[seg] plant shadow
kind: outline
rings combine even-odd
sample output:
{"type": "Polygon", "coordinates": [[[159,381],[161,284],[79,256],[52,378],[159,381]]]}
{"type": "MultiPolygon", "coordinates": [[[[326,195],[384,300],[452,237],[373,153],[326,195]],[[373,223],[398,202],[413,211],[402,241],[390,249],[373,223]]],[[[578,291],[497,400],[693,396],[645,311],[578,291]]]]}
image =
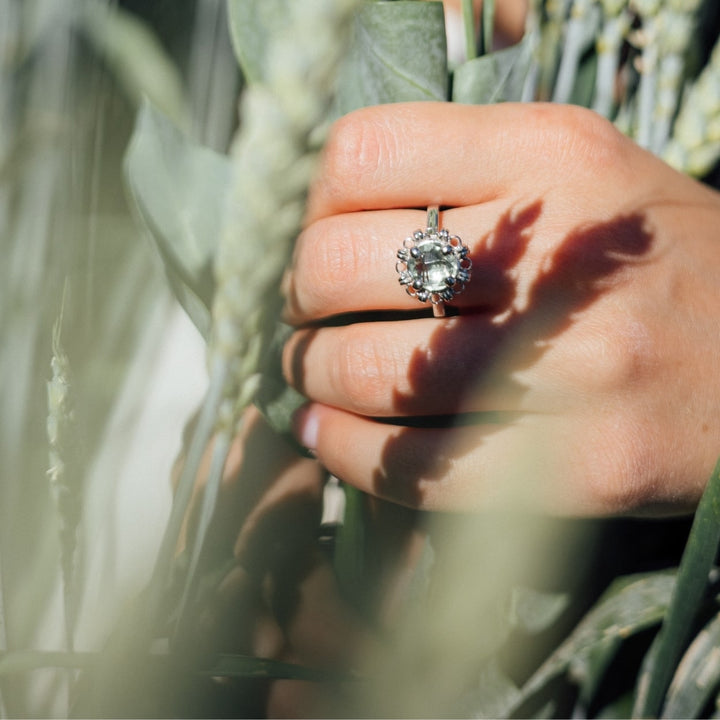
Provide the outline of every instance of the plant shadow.
{"type": "MultiPolygon", "coordinates": [[[[401,428],[387,442],[372,481],[377,495],[413,507],[422,507],[424,495],[422,486],[445,477],[453,462],[466,447],[462,444],[447,445],[447,433],[426,433],[422,443],[418,443],[416,427],[439,428],[473,424],[466,443],[468,451],[497,429],[517,420],[520,414],[515,410],[528,388],[516,378],[517,373],[533,366],[560,335],[574,323],[579,313],[598,300],[613,284],[623,267],[643,261],[653,247],[653,235],[643,213],[625,214],[604,222],[585,225],[568,234],[543,262],[531,287],[520,286],[517,268],[536,232],[536,225],[544,210],[540,201],[507,211],[489,234],[474,245],[472,282],[488,290],[483,294],[494,299],[492,307],[463,308],[457,321],[441,321],[425,346],[414,351],[408,370],[409,392],[394,391],[394,403],[398,417],[380,419],[401,428]],[[467,398],[488,391],[509,401],[507,408],[502,406],[478,413],[467,412],[467,398]],[[419,416],[419,408],[429,408],[432,414],[436,407],[451,408],[451,413],[419,416]]],[[[458,314],[454,308],[447,314],[458,314]]]]}

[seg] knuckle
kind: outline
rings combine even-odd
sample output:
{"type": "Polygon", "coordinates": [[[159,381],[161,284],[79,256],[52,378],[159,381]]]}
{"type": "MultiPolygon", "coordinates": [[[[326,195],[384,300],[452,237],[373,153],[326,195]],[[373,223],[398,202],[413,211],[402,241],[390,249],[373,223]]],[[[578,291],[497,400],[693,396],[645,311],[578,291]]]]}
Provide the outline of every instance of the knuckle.
{"type": "Polygon", "coordinates": [[[628,148],[628,141],[608,120],[590,109],[572,105],[539,104],[528,109],[530,125],[541,135],[543,144],[550,149],[554,156],[571,166],[584,170],[588,167],[592,168],[594,173],[600,172],[605,168],[611,167],[615,170],[625,164],[618,161],[626,155],[628,148]]]}
{"type": "Polygon", "coordinates": [[[386,414],[388,400],[387,388],[391,386],[388,380],[389,370],[395,367],[391,357],[388,357],[387,346],[361,332],[351,331],[350,337],[340,344],[340,348],[335,357],[333,380],[340,397],[345,398],[348,408],[365,415],[378,416],[386,414]]]}
{"type": "Polygon", "coordinates": [[[651,333],[645,324],[637,320],[627,317],[621,320],[614,316],[608,325],[599,327],[592,335],[586,338],[584,352],[586,363],[581,363],[585,379],[594,395],[625,394],[629,392],[637,391],[644,378],[650,376],[652,369],[658,364],[658,349],[651,333]]]}
{"type": "Polygon", "coordinates": [[[336,121],[331,130],[325,150],[324,171],[324,180],[327,191],[331,194],[339,194],[358,184],[363,184],[375,177],[378,169],[394,151],[393,134],[375,111],[371,109],[352,112],[336,121]]]}

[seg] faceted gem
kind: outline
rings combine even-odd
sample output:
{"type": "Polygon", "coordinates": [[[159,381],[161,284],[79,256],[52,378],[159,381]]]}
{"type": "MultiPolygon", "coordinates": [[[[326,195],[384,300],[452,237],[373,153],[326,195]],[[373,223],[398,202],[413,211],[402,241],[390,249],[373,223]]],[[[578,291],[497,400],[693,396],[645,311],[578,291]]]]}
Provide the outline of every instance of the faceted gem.
{"type": "Polygon", "coordinates": [[[419,251],[416,257],[410,257],[407,261],[407,270],[415,280],[421,280],[423,288],[430,293],[440,293],[446,290],[448,286],[448,278],[456,278],[460,269],[460,259],[453,253],[447,254],[443,251],[446,243],[441,241],[436,235],[430,235],[419,241],[416,247],[419,251]]]}

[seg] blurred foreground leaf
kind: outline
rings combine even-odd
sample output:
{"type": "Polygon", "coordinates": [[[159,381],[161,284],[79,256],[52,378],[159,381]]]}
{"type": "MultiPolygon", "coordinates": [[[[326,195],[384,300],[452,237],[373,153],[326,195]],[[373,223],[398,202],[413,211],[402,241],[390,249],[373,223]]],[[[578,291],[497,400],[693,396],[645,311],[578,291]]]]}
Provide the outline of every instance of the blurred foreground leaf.
{"type": "Polygon", "coordinates": [[[125,175],[138,213],[160,252],[172,287],[181,304],[204,337],[208,335],[210,324],[209,308],[214,291],[213,262],[221,229],[225,197],[230,181],[231,166],[228,158],[204,147],[192,144],[167,118],[146,102],[141,109],[125,160],[125,175]]]}
{"type": "Polygon", "coordinates": [[[458,67],[454,72],[452,98],[454,102],[474,104],[486,104],[510,101],[519,101],[523,99],[525,86],[534,62],[532,46],[528,35],[524,40],[509,48],[476,58],[458,67]]]}
{"type": "Polygon", "coordinates": [[[242,655],[230,654],[222,654],[215,657],[208,666],[200,670],[200,674],[215,677],[221,677],[281,679],[289,679],[315,682],[349,680],[355,679],[347,674],[341,674],[326,670],[322,670],[274,660],[242,655]]]}
{"type": "Polygon", "coordinates": [[[274,37],[281,36],[287,29],[292,16],[288,7],[296,0],[228,0],[228,8],[229,26],[234,50],[246,81],[250,84],[268,82],[268,50],[274,37]]]}
{"type": "Polygon", "coordinates": [[[139,106],[145,97],[155,104],[177,124],[181,125],[186,121],[187,107],[180,73],[160,41],[142,21],[118,6],[109,7],[101,2],[82,3],[82,10],[78,15],[79,29],[112,69],[131,100],[139,106]]]}

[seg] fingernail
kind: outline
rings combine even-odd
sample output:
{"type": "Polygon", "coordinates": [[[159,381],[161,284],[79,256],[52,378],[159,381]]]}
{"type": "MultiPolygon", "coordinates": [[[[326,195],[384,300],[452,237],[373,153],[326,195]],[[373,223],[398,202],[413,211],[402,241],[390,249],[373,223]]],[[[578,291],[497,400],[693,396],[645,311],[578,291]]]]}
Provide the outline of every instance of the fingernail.
{"type": "Polygon", "coordinates": [[[319,420],[317,412],[312,404],[308,403],[297,410],[293,418],[292,425],[295,436],[300,444],[312,452],[316,451],[318,438],[319,420]]]}

